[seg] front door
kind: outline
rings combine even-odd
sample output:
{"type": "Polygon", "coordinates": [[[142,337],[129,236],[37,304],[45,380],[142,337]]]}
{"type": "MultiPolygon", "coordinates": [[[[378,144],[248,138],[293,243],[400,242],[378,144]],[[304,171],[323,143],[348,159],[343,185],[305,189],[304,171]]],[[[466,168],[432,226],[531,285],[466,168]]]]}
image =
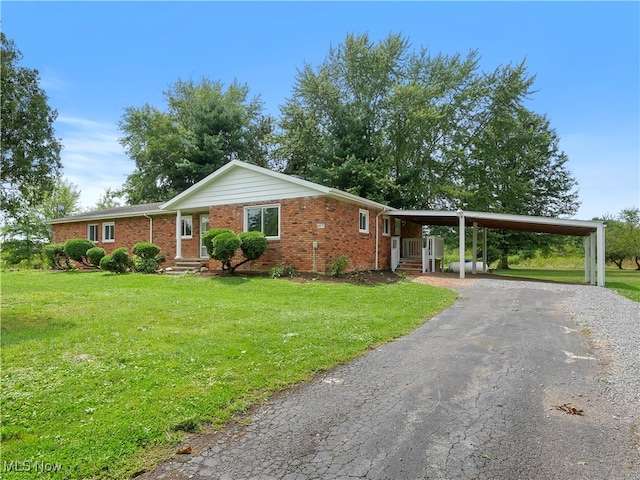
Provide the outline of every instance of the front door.
{"type": "Polygon", "coordinates": [[[208,253],[206,247],[203,243],[202,238],[204,233],[206,233],[209,229],[209,218],[208,214],[200,216],[200,258],[208,258],[208,253]]]}

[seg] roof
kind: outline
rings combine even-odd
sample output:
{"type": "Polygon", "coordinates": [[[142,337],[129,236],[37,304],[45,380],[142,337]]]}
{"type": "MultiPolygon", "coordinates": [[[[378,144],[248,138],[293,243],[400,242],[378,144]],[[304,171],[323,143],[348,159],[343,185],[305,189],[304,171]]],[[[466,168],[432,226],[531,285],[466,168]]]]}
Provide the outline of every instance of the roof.
{"type": "Polygon", "coordinates": [[[468,211],[461,211],[453,212],[449,211],[399,210],[392,210],[387,213],[391,216],[404,218],[418,224],[440,226],[459,226],[460,215],[464,215],[465,226],[471,226],[475,223],[482,227],[497,229],[514,230],[577,236],[585,236],[597,231],[597,229],[603,227],[603,222],[597,221],[588,221],[572,219],[563,219],[547,217],[468,211]]]}
{"type": "Polygon", "coordinates": [[[165,202],[156,202],[147,204],[122,206],[103,210],[98,210],[61,218],[48,220],[46,223],[50,224],[69,223],[74,222],[107,219],[132,217],[148,215],[156,215],[169,213],[160,209],[161,205],[165,202]]]}
{"type": "Polygon", "coordinates": [[[191,209],[219,204],[242,203],[257,201],[282,199],[316,195],[321,196],[326,196],[352,203],[380,210],[389,210],[391,207],[333,188],[314,183],[295,176],[288,175],[237,160],[233,160],[161,206],[165,210],[191,209]]]}

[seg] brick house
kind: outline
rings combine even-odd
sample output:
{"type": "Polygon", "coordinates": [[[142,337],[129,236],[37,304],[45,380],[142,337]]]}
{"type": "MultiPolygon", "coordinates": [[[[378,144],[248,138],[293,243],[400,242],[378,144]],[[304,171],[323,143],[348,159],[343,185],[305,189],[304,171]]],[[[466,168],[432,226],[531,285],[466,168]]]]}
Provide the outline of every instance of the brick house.
{"type": "Polygon", "coordinates": [[[347,254],[350,260],[349,270],[390,269],[392,237],[399,238],[401,228],[403,236],[421,239],[421,225],[396,219],[388,215],[392,208],[348,193],[243,162],[234,160],[167,202],[120,207],[52,220],[53,241],[57,243],[73,238],[89,238],[108,253],[119,247],[131,248],[138,241],[149,241],[158,245],[167,259],[166,266],[174,266],[183,261],[201,262],[213,270],[222,268],[219,262],[209,259],[201,239],[201,234],[212,228],[228,228],[237,233],[250,230],[260,230],[267,236],[268,248],[263,256],[240,267],[239,271],[248,270],[265,271],[283,262],[289,262],[303,272],[327,272],[334,258],[347,254]]]}

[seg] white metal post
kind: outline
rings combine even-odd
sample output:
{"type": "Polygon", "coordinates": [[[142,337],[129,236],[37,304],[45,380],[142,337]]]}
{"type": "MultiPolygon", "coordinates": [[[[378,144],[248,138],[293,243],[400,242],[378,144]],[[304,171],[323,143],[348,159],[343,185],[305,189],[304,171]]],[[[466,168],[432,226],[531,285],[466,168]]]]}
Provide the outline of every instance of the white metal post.
{"type": "Polygon", "coordinates": [[[457,213],[459,217],[459,261],[460,265],[459,272],[460,270],[459,276],[460,280],[465,278],[465,222],[464,213],[461,209],[457,209],[457,213]]]}
{"type": "Polygon", "coordinates": [[[590,245],[591,241],[591,233],[587,236],[583,237],[584,247],[584,257],[585,283],[590,283],[592,278],[591,273],[591,261],[590,257],[591,251],[590,245]]]}
{"type": "Polygon", "coordinates": [[[605,245],[604,226],[597,226],[597,245],[596,249],[597,265],[597,285],[603,287],[605,286],[605,245]]]}
{"type": "Polygon", "coordinates": [[[473,222],[473,233],[472,250],[473,254],[472,255],[472,274],[476,275],[477,271],[477,240],[478,228],[478,224],[477,222],[473,222]]]}

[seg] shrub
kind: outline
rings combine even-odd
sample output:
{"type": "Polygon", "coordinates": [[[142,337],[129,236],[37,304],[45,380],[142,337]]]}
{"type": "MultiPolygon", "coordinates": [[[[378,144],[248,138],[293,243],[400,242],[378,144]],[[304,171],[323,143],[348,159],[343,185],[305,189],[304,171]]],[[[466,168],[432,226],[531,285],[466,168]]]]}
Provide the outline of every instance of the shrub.
{"type": "Polygon", "coordinates": [[[94,243],[90,240],[82,238],[73,239],[67,240],[64,246],[64,253],[72,260],[79,263],[89,266],[86,256],[88,250],[94,247],[94,243]]]}
{"type": "Polygon", "coordinates": [[[155,244],[147,242],[138,242],[132,249],[134,256],[132,263],[135,271],[142,273],[155,273],[158,269],[158,265],[164,261],[165,257],[160,254],[160,248],[155,244]]]}
{"type": "Polygon", "coordinates": [[[203,241],[211,258],[221,262],[223,270],[227,270],[232,273],[241,265],[249,261],[259,258],[266,250],[268,245],[265,236],[260,232],[245,232],[237,235],[232,231],[228,229],[211,229],[203,235],[203,241]],[[245,259],[234,265],[230,264],[240,248],[245,259]]]}
{"type": "Polygon", "coordinates": [[[223,269],[225,269],[233,271],[235,268],[232,269],[231,263],[236,251],[240,247],[242,243],[239,237],[234,233],[230,231],[220,233],[213,238],[213,253],[212,258],[220,261],[223,265],[223,269]]]}
{"type": "Polygon", "coordinates": [[[160,252],[160,248],[156,244],[148,242],[138,242],[133,246],[132,250],[133,254],[144,259],[155,259],[160,252]]]}
{"type": "Polygon", "coordinates": [[[101,259],[106,255],[105,249],[98,247],[93,247],[86,251],[86,256],[90,264],[96,267],[99,267],[101,259]]]}
{"type": "Polygon", "coordinates": [[[238,235],[238,236],[241,241],[241,250],[245,258],[249,260],[254,260],[260,257],[267,249],[268,244],[265,236],[262,232],[252,231],[250,232],[245,232],[238,235]]]}
{"type": "Polygon", "coordinates": [[[208,255],[213,258],[213,241],[215,237],[222,233],[227,233],[232,231],[228,229],[218,229],[212,229],[206,232],[202,236],[202,241],[205,246],[207,250],[208,255]]]}
{"type": "Polygon", "coordinates": [[[45,256],[47,263],[51,268],[63,270],[72,268],[70,262],[69,264],[69,259],[64,251],[65,243],[48,244],[43,248],[43,252],[45,256]]]}
{"type": "Polygon", "coordinates": [[[281,278],[282,276],[286,276],[291,278],[296,277],[299,275],[298,269],[294,265],[290,263],[285,262],[281,264],[274,267],[269,270],[269,274],[271,278],[281,278]]]}
{"type": "Polygon", "coordinates": [[[132,262],[127,252],[126,248],[122,247],[115,250],[110,254],[102,258],[100,262],[100,269],[116,273],[125,273],[130,267],[132,262]]]}
{"type": "Polygon", "coordinates": [[[336,257],[332,260],[330,267],[330,274],[336,277],[342,277],[346,271],[347,268],[350,262],[349,258],[346,254],[342,256],[336,257]]]}

